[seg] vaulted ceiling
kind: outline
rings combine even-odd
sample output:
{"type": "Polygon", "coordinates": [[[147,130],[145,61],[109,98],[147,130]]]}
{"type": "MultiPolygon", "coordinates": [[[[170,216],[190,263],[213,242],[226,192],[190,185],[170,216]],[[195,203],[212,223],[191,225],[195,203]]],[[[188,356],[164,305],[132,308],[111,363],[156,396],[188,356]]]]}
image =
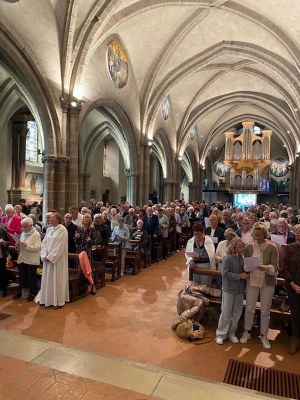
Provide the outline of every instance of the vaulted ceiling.
{"type": "MultiPolygon", "coordinates": [[[[299,27],[300,5],[299,0],[208,0],[204,1],[170,0],[21,0],[17,2],[3,2],[0,6],[0,18],[3,27],[18,39],[21,47],[30,54],[56,101],[62,96],[71,95],[76,86],[81,84],[87,108],[99,98],[114,99],[126,109],[126,103],[133,102],[135,111],[127,110],[136,130],[151,138],[162,127],[175,154],[183,154],[188,146],[195,147],[199,163],[203,162],[209,151],[213,152],[221,147],[225,139],[222,133],[244,120],[250,119],[273,131],[276,145],[286,149],[286,155],[292,164],[296,153],[300,150],[299,134],[300,86],[299,72],[300,60],[300,31],[299,27]],[[129,56],[130,91],[116,89],[107,79],[104,51],[110,38],[119,38],[129,56]],[[161,117],[161,104],[168,95],[171,106],[171,116],[167,123],[161,117]],[[192,142],[189,133],[196,126],[196,138],[192,142]]],[[[7,74],[0,71],[0,84],[7,80],[7,74]]]]}

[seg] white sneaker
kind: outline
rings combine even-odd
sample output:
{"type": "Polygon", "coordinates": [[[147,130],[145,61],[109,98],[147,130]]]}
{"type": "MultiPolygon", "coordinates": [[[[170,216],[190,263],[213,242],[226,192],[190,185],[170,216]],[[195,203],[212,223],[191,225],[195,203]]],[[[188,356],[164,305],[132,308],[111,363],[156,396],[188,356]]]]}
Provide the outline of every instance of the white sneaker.
{"type": "Polygon", "coordinates": [[[230,336],[229,339],[232,343],[236,344],[240,342],[239,341],[237,337],[235,336],[230,336]]]}
{"type": "Polygon", "coordinates": [[[246,343],[251,339],[251,335],[248,332],[244,331],[240,339],[240,343],[246,344],[244,343],[246,343]]]}
{"type": "Polygon", "coordinates": [[[223,345],[223,339],[219,338],[217,338],[215,339],[216,343],[216,344],[221,345],[223,345]]]}
{"type": "Polygon", "coordinates": [[[271,345],[269,341],[266,336],[261,336],[260,339],[261,343],[262,343],[264,348],[269,350],[270,348],[271,350],[271,345]]]}

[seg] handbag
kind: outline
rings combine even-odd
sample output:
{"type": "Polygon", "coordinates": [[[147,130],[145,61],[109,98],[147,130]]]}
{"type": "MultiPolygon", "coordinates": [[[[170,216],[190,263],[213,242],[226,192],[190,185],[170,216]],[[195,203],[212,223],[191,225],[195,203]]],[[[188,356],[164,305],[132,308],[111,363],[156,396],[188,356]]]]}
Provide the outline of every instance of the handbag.
{"type": "Polygon", "coordinates": [[[176,331],[177,336],[181,338],[188,339],[191,341],[202,339],[204,335],[204,327],[199,322],[188,319],[177,326],[176,331]]]}
{"type": "Polygon", "coordinates": [[[182,233],[182,229],[181,226],[177,225],[176,226],[176,232],[177,234],[181,234],[182,233]]]}

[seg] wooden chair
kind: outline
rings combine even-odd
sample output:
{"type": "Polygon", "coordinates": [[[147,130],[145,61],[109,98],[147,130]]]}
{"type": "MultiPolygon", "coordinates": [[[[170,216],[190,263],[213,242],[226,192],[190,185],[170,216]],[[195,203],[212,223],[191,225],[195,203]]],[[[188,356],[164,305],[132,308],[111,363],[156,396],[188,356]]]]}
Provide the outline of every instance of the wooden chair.
{"type": "Polygon", "coordinates": [[[111,271],[112,276],[111,279],[112,282],[120,278],[121,278],[121,260],[122,246],[121,242],[120,244],[109,242],[108,245],[108,252],[107,259],[105,263],[105,269],[111,271]]]}
{"type": "Polygon", "coordinates": [[[141,241],[139,240],[130,240],[129,243],[131,244],[132,250],[127,250],[126,253],[125,259],[125,263],[126,267],[128,264],[133,267],[132,268],[132,275],[135,275],[141,271],[141,260],[142,262],[141,253],[141,241]]]}

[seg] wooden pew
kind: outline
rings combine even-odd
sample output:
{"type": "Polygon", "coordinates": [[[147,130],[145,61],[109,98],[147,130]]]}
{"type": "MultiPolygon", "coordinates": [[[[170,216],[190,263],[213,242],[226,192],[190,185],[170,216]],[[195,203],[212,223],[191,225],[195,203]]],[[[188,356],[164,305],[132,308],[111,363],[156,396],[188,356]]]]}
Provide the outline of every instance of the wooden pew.
{"type": "Polygon", "coordinates": [[[130,240],[129,242],[131,246],[132,250],[127,250],[126,252],[125,261],[125,265],[128,264],[133,267],[132,268],[132,275],[136,275],[137,273],[141,272],[141,260],[142,262],[141,253],[141,241],[139,240],[130,240]]]}
{"type": "MultiPolygon", "coordinates": [[[[284,297],[281,297],[278,303],[278,298],[273,298],[272,306],[270,312],[270,317],[275,319],[279,319],[285,321],[290,321],[290,311],[285,311],[280,308],[280,304],[284,301],[284,297]]],[[[189,269],[189,280],[192,281],[193,279],[193,274],[197,274],[205,276],[218,277],[222,276],[221,271],[217,270],[206,269],[202,269],[196,266],[189,269]]],[[[221,303],[221,299],[215,298],[210,299],[210,304],[220,309],[221,303]]],[[[285,280],[282,278],[277,278],[277,285],[284,287],[286,286],[285,280]]],[[[258,314],[260,313],[260,309],[261,308],[257,307],[256,312],[258,314]]]]}
{"type": "Polygon", "coordinates": [[[121,278],[121,259],[122,247],[122,243],[117,244],[117,243],[108,242],[108,254],[107,259],[105,263],[105,269],[111,271],[111,280],[112,282],[116,280],[121,278]]]}

